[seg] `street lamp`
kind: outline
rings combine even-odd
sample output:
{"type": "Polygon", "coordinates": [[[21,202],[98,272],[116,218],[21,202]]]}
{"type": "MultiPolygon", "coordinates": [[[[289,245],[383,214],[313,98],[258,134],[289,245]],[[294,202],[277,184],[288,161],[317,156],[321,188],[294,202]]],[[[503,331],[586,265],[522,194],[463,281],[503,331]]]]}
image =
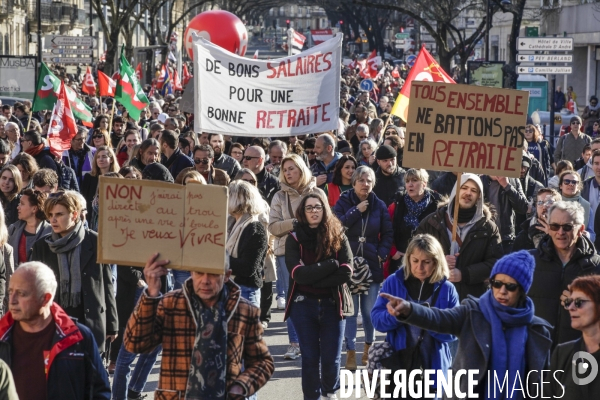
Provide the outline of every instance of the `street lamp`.
{"type": "MultiPolygon", "coordinates": [[[[490,48],[489,35],[492,19],[491,0],[487,0],[486,15],[486,21],[485,44],[485,61],[489,63],[489,52],[490,48]]],[[[507,6],[511,4],[511,0],[501,0],[500,3],[503,6],[507,6]]]]}

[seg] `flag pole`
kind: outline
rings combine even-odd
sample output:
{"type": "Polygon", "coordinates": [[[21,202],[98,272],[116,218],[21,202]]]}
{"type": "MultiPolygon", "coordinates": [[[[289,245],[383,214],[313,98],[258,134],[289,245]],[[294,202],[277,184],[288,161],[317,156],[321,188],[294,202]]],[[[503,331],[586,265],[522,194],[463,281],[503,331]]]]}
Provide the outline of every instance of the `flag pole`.
{"type": "Polygon", "coordinates": [[[110,113],[109,128],[109,136],[112,131],[112,124],[115,108],[116,99],[114,98],[113,98],[111,114],[110,113]]]}
{"type": "Polygon", "coordinates": [[[384,139],[385,133],[386,130],[391,120],[391,118],[392,114],[390,113],[387,118],[383,129],[378,142],[378,146],[380,146],[384,139]]]}
{"type": "Polygon", "coordinates": [[[28,121],[26,131],[29,131],[30,125],[32,118],[32,110],[30,109],[28,121]]]}

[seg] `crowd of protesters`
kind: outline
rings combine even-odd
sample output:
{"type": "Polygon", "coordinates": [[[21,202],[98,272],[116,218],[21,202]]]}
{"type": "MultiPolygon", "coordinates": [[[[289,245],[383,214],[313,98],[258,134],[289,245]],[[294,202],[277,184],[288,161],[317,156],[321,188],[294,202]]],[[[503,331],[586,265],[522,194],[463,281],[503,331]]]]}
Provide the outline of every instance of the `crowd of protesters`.
{"type": "MultiPolygon", "coordinates": [[[[60,158],[49,152],[46,139],[50,115],[45,112],[29,114],[30,104],[3,105],[0,120],[0,313],[0,382],[0,390],[23,399],[141,399],[147,379],[157,358],[163,355],[156,398],[219,399],[254,398],[274,373],[274,357],[302,360],[302,383],[296,399],[338,398],[341,367],[353,371],[365,365],[370,374],[383,367],[396,352],[417,346],[424,367],[442,370],[479,369],[477,392],[483,395],[488,371],[524,376],[530,371],[556,368],[569,400],[600,392],[599,379],[585,387],[573,384],[571,356],[582,349],[600,361],[600,257],[596,252],[600,239],[594,229],[600,225],[600,142],[577,115],[570,120],[570,130],[554,145],[545,140],[538,125],[526,125],[520,178],[463,173],[457,186],[457,173],[415,169],[403,164],[405,129],[400,119],[390,114],[403,77],[390,67],[376,82],[378,91],[366,92],[357,88],[361,78],[353,69],[343,69],[338,130],[273,140],[265,137],[234,137],[195,131],[192,115],[180,111],[181,93],[149,96],[150,102],[137,121],[118,103],[112,116],[112,99],[89,99],[95,117],[92,128],[81,126],[60,158]],[[99,176],[229,187],[226,275],[170,270],[168,262],[149,252],[145,268],[97,263],[99,176]],[[264,340],[274,309],[284,310],[289,345],[286,352],[271,354],[264,340]],[[357,330],[364,329],[364,344],[357,343],[357,330]],[[377,341],[377,331],[386,335],[384,341],[377,341]]],[[[561,388],[552,384],[545,393],[559,395],[561,388]]],[[[529,384],[539,384],[542,378],[536,374],[529,384]]]]}

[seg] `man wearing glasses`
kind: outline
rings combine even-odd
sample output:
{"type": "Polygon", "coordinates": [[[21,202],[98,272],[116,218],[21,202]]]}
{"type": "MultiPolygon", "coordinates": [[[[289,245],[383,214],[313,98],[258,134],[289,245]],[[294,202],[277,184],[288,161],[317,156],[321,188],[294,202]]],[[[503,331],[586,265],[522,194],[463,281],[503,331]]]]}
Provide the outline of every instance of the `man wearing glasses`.
{"type": "Polygon", "coordinates": [[[228,186],[230,179],[226,172],[213,166],[214,156],[214,149],[209,145],[205,144],[203,145],[199,145],[194,148],[193,159],[195,165],[195,169],[203,175],[209,185],[210,184],[228,186]]]}
{"type": "Polygon", "coordinates": [[[533,206],[536,210],[531,217],[526,220],[520,225],[521,229],[515,240],[513,247],[513,252],[521,250],[532,250],[536,248],[543,237],[548,234],[549,230],[547,219],[547,210],[556,202],[562,200],[562,196],[557,190],[550,188],[541,188],[537,193],[533,206]]]}
{"type": "Polygon", "coordinates": [[[581,337],[581,332],[572,328],[569,313],[561,305],[561,296],[574,279],[581,276],[595,274],[600,274],[600,257],[596,252],[592,242],[584,233],[584,211],[581,205],[576,202],[557,201],[549,207],[547,215],[548,235],[544,236],[535,250],[530,251],[535,259],[536,266],[533,278],[533,283],[528,295],[534,302],[536,316],[544,319],[554,327],[553,334],[553,346],[581,337]]]}
{"type": "Polygon", "coordinates": [[[179,113],[179,111],[177,105],[173,104],[174,105],[170,105],[167,110],[169,117],[173,117],[172,118],[176,117],[179,113]]]}
{"type": "Polygon", "coordinates": [[[562,160],[567,160],[573,163],[579,158],[585,146],[586,145],[591,143],[591,138],[581,130],[582,126],[582,119],[578,116],[573,116],[570,120],[570,124],[571,132],[560,137],[557,143],[554,155],[554,162],[557,163],[562,160]]]}

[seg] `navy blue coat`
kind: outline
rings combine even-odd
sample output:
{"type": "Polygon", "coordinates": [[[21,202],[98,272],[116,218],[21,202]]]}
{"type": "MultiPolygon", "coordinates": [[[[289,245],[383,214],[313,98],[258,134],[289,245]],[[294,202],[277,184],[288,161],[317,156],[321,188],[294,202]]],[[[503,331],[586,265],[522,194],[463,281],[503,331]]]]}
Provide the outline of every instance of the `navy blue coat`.
{"type": "Polygon", "coordinates": [[[181,151],[178,147],[170,158],[163,163],[163,164],[169,171],[174,178],[183,170],[190,167],[194,168],[194,163],[192,159],[183,153],[181,151]]]}
{"type": "Polygon", "coordinates": [[[372,192],[368,196],[369,205],[363,214],[355,207],[361,202],[353,190],[348,190],[341,195],[333,210],[336,215],[347,229],[346,234],[349,240],[352,252],[354,256],[361,256],[367,260],[375,283],[380,283],[384,280],[383,271],[379,258],[384,259],[388,256],[393,242],[393,232],[392,223],[387,210],[385,203],[381,200],[372,192]],[[363,254],[358,253],[359,237],[362,236],[362,221],[367,218],[368,213],[368,219],[365,233],[366,241],[363,247],[363,254]]]}

